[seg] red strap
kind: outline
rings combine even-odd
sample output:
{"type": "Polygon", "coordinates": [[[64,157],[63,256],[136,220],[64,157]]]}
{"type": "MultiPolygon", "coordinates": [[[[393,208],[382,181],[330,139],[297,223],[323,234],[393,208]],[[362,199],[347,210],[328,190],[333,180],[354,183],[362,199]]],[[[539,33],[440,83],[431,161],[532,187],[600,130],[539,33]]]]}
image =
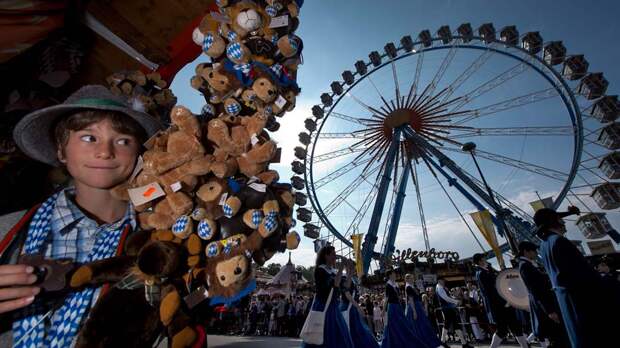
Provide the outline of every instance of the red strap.
{"type": "Polygon", "coordinates": [[[33,216],[42,204],[38,204],[30,209],[13,227],[5,236],[0,243],[0,255],[3,254],[8,247],[17,235],[19,231],[21,231],[31,220],[33,216]]]}
{"type": "MultiPolygon", "coordinates": [[[[124,248],[124,244],[127,237],[127,236],[131,230],[131,226],[130,224],[126,224],[120,237],[120,238],[116,253],[116,256],[120,256],[122,253],[124,248]]],[[[109,283],[105,283],[102,288],[99,299],[100,297],[106,293],[109,289],[110,285],[109,283]]]]}
{"type": "Polygon", "coordinates": [[[192,348],[199,348],[206,347],[206,333],[204,328],[200,325],[195,325],[195,329],[197,333],[197,339],[196,339],[194,344],[193,344],[192,348]]]}

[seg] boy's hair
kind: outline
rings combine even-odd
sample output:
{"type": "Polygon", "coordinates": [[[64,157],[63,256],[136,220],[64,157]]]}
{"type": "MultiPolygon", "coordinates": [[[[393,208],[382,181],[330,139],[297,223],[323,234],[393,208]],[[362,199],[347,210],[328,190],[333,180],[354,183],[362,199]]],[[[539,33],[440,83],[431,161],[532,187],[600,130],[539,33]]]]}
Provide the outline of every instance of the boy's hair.
{"type": "Polygon", "coordinates": [[[105,120],[109,120],[112,124],[112,128],[119,133],[130,135],[136,138],[138,144],[143,144],[146,140],[146,132],[140,124],[132,118],[120,112],[112,111],[87,109],[61,118],[53,128],[53,138],[55,142],[56,148],[64,152],[64,149],[68,142],[70,132],[82,130],[95,123],[105,120]]]}

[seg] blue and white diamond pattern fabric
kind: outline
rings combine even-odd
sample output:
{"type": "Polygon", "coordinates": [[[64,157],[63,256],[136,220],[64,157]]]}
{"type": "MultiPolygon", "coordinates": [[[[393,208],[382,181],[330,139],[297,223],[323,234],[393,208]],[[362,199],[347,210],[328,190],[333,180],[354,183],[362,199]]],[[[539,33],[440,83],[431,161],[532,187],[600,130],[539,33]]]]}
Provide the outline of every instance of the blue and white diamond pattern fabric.
{"type": "Polygon", "coordinates": [[[225,216],[229,218],[233,216],[233,209],[230,205],[226,204],[224,204],[223,207],[223,212],[225,216]]]}
{"type": "Polygon", "coordinates": [[[295,38],[294,36],[289,36],[288,39],[289,44],[294,51],[297,52],[298,48],[298,42],[295,38]]]}
{"type": "Polygon", "coordinates": [[[271,36],[271,40],[272,44],[277,45],[278,40],[279,38],[277,34],[275,34],[271,36]]]}
{"type": "Polygon", "coordinates": [[[239,103],[233,102],[234,103],[230,103],[225,106],[226,111],[229,115],[233,115],[234,116],[238,115],[241,110],[241,105],[240,107],[239,103]]]}
{"type": "Polygon", "coordinates": [[[258,226],[261,222],[263,218],[263,214],[262,211],[258,210],[256,210],[252,212],[252,222],[254,226],[258,226]]]}
{"type": "Polygon", "coordinates": [[[280,63],[275,63],[277,64],[273,64],[270,68],[274,73],[277,77],[280,77],[282,73],[283,67],[280,63]]]}
{"type": "Polygon", "coordinates": [[[215,110],[214,106],[208,103],[202,107],[201,113],[204,115],[215,115],[215,110]]]}
{"type": "MultiPolygon", "coordinates": [[[[65,299],[61,307],[54,312],[51,319],[51,326],[46,329],[44,316],[39,314],[30,315],[15,321],[13,325],[14,347],[65,347],[71,344],[78,330],[91,301],[96,289],[91,288],[70,293],[65,299]]],[[[50,222],[53,209],[59,194],[65,194],[63,191],[49,198],[39,209],[35,215],[30,226],[24,250],[28,254],[40,253],[46,242],[51,229],[50,222]]],[[[93,261],[111,257],[115,254],[125,223],[119,226],[121,227],[98,233],[93,247],[87,256],[85,262],[93,261]]]]}
{"type": "Polygon", "coordinates": [[[275,214],[269,213],[267,217],[265,217],[264,224],[266,230],[271,233],[272,232],[278,227],[278,223],[275,214]]]}
{"type": "Polygon", "coordinates": [[[236,41],[238,38],[238,34],[235,32],[231,30],[229,30],[226,36],[229,41],[236,41]]]}
{"type": "Polygon", "coordinates": [[[218,255],[219,253],[219,251],[218,242],[211,242],[207,247],[206,253],[208,257],[214,257],[218,255]]]}
{"type": "Polygon", "coordinates": [[[198,235],[201,239],[206,240],[210,240],[213,236],[213,232],[214,232],[212,228],[211,223],[208,219],[204,219],[199,222],[198,227],[198,235]]]}
{"type": "Polygon", "coordinates": [[[214,38],[212,33],[210,32],[206,35],[204,36],[203,45],[203,51],[208,51],[212,46],[214,42],[214,38]]]}
{"type": "Polygon", "coordinates": [[[226,53],[228,58],[234,61],[240,60],[243,56],[242,48],[240,43],[236,42],[232,42],[227,46],[226,53]]]}
{"type": "Polygon", "coordinates": [[[243,63],[245,64],[237,64],[233,65],[233,68],[236,70],[240,71],[245,75],[246,75],[250,74],[252,66],[248,63],[243,63]]]}
{"type": "Polygon", "coordinates": [[[269,5],[265,8],[266,13],[271,17],[275,17],[277,14],[278,11],[275,6],[269,5]]]}
{"type": "Polygon", "coordinates": [[[271,116],[273,113],[273,107],[270,105],[269,105],[264,108],[264,115],[267,117],[271,116]]]}
{"type": "Polygon", "coordinates": [[[229,241],[226,241],[226,242],[223,249],[223,253],[225,254],[229,254],[231,252],[233,245],[233,243],[229,241]]]}
{"type": "Polygon", "coordinates": [[[174,235],[178,237],[182,237],[186,234],[187,230],[187,225],[190,223],[189,218],[187,215],[182,215],[184,216],[181,216],[177,219],[172,227],[172,231],[174,235]]]}

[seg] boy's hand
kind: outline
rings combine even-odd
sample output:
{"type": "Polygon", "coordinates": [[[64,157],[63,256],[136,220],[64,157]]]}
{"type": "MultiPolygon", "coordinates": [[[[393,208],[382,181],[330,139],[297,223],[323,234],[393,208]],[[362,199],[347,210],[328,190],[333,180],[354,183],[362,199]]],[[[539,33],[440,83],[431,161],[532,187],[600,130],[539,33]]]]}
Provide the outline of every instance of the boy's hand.
{"type": "Polygon", "coordinates": [[[32,303],[36,295],[40,292],[40,288],[35,286],[26,286],[36,283],[37,277],[33,274],[34,268],[26,265],[0,265],[0,313],[8,312],[20,308],[24,307],[32,303]]]}

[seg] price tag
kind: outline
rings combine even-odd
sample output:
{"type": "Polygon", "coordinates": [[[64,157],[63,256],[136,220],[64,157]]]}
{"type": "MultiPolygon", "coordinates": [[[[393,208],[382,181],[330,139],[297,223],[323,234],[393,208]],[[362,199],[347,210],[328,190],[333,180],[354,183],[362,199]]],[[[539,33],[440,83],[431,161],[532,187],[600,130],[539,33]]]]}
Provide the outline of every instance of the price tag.
{"type": "Polygon", "coordinates": [[[255,146],[259,141],[259,140],[255,133],[253,134],[252,134],[251,138],[251,142],[252,146],[255,146]]]}
{"type": "Polygon", "coordinates": [[[170,185],[170,187],[173,192],[177,192],[177,191],[181,190],[182,186],[181,182],[178,182],[178,181],[170,185]]]}
{"type": "Polygon", "coordinates": [[[228,193],[225,193],[221,195],[220,199],[218,204],[221,206],[223,206],[225,203],[227,199],[228,195],[228,193]]]}
{"type": "Polygon", "coordinates": [[[132,189],[128,189],[128,193],[130,198],[132,202],[135,206],[142,205],[160,197],[165,196],[165,192],[157,182],[154,182],[147,185],[132,189]]]}
{"type": "Polygon", "coordinates": [[[267,185],[259,183],[252,183],[248,185],[251,188],[259,192],[266,192],[266,187],[267,185]]]}
{"type": "Polygon", "coordinates": [[[272,18],[270,23],[269,28],[277,28],[287,26],[289,25],[289,20],[288,15],[282,15],[284,16],[280,16],[272,18]]]}
{"type": "Polygon", "coordinates": [[[283,109],[287,102],[287,101],[283,96],[279,95],[277,99],[275,101],[276,106],[280,109],[283,109]]]}

